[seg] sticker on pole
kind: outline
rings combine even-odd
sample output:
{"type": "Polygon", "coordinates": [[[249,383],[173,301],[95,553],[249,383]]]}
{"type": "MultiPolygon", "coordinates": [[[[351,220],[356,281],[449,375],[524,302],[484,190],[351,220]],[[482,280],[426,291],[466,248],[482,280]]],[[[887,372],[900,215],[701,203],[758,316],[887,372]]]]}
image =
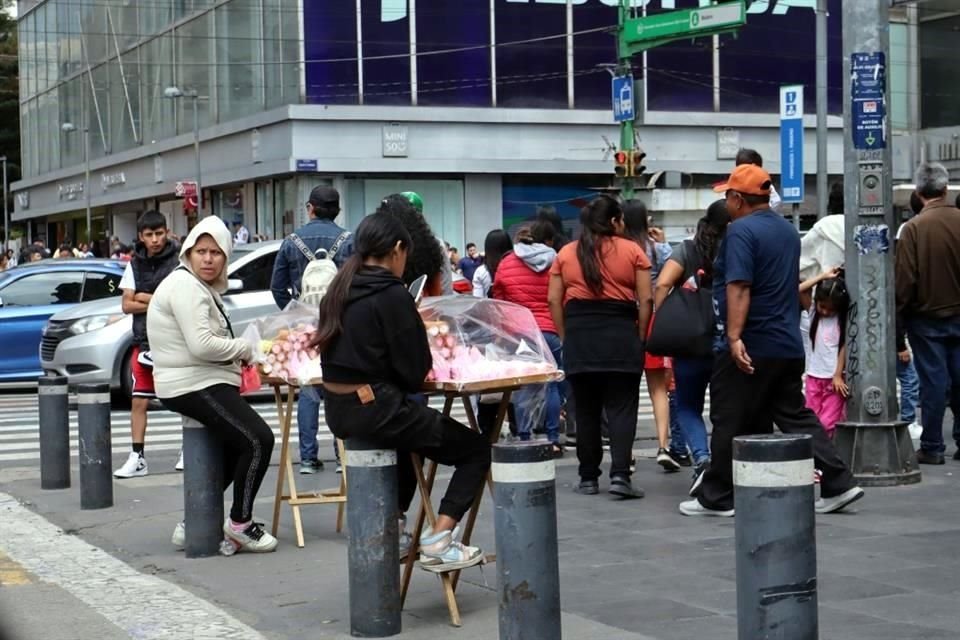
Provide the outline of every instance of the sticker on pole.
{"type": "Polygon", "coordinates": [[[881,52],[858,52],[851,54],[851,130],[854,146],[858,150],[878,150],[885,149],[887,145],[886,134],[886,74],[885,55],[881,52]]]}

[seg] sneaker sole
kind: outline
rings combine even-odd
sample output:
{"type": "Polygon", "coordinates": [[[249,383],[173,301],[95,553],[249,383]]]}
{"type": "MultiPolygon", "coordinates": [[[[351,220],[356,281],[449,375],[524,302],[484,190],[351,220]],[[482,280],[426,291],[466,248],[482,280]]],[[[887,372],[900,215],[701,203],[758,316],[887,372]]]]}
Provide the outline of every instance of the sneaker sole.
{"type": "Polygon", "coordinates": [[[130,474],[124,474],[114,473],[114,478],[121,479],[127,479],[139,477],[144,477],[148,475],[148,470],[143,470],[139,471],[136,471],[130,474]]]}
{"type": "Polygon", "coordinates": [[[608,492],[613,495],[617,496],[624,499],[640,499],[646,496],[643,491],[635,488],[633,489],[623,488],[616,486],[611,486],[608,492]]]}
{"type": "Polygon", "coordinates": [[[679,508],[680,513],[686,516],[691,517],[735,517],[735,510],[724,511],[699,509],[687,510],[681,505],[679,508]]]}
{"type": "Polygon", "coordinates": [[[456,562],[444,562],[437,559],[429,559],[433,561],[429,564],[425,564],[422,560],[420,564],[423,570],[435,573],[441,573],[460,570],[478,565],[484,562],[484,556],[482,555],[472,559],[456,562]]]}
{"type": "Polygon", "coordinates": [[[676,472],[680,470],[681,466],[675,461],[671,459],[658,459],[657,462],[666,472],[676,472]]]}
{"type": "Polygon", "coordinates": [[[583,495],[599,495],[599,486],[594,486],[585,488],[577,486],[574,490],[574,492],[583,495]]]}
{"type": "Polygon", "coordinates": [[[816,513],[823,514],[828,514],[835,513],[844,509],[864,497],[865,493],[862,489],[859,492],[846,501],[839,503],[831,508],[830,509],[816,510],[816,513]]]}

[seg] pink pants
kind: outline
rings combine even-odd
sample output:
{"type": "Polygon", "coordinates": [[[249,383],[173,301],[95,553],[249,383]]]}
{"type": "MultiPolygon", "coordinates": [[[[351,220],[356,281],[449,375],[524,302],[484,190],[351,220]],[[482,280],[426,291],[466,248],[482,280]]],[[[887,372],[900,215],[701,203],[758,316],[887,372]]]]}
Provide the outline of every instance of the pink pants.
{"type": "Polygon", "coordinates": [[[833,389],[832,379],[819,378],[807,375],[806,380],[805,394],[806,398],[806,406],[814,412],[822,424],[828,436],[832,438],[834,434],[836,424],[845,419],[846,413],[845,399],[833,389]]]}

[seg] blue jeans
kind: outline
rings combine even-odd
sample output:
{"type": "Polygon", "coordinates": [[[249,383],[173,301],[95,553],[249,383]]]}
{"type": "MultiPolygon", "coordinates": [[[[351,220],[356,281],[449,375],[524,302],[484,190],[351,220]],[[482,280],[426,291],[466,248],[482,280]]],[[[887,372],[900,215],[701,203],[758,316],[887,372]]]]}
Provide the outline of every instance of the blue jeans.
{"type": "MultiPolygon", "coordinates": [[[[322,387],[316,386],[302,388],[298,397],[297,414],[297,420],[300,455],[300,462],[318,460],[318,449],[317,438],[319,426],[319,411],[322,400],[322,387]]],[[[335,457],[339,462],[339,453],[335,440],[333,446],[335,457]]]]}
{"type": "MultiPolygon", "coordinates": [[[[949,394],[951,405],[956,406],[954,400],[960,398],[960,319],[911,318],[908,322],[908,335],[920,384],[920,402],[923,431],[921,437],[921,450],[942,453],[946,450],[943,437],[943,420],[949,394]]],[[[955,439],[959,434],[955,422],[954,435],[955,439]]]]}
{"type": "Polygon", "coordinates": [[[900,420],[909,423],[913,423],[916,419],[916,409],[919,402],[919,382],[916,369],[912,360],[905,363],[898,358],[896,374],[901,386],[900,397],[900,420]]]}
{"type": "Polygon", "coordinates": [[[676,391],[668,392],[670,419],[670,453],[676,455],[685,456],[689,455],[687,443],[685,435],[680,424],[677,396],[676,391]]]}
{"type": "MultiPolygon", "coordinates": [[[[559,443],[559,420],[563,402],[562,383],[556,382],[545,385],[531,385],[520,389],[514,393],[513,400],[518,426],[518,435],[521,440],[530,440],[535,423],[544,422],[547,436],[552,443],[559,443]],[[536,411],[538,402],[542,397],[545,392],[545,402],[542,416],[536,411]]],[[[544,332],[543,336],[554,357],[558,367],[562,369],[562,344],[556,333],[544,332]]]]}
{"type": "Polygon", "coordinates": [[[695,464],[699,465],[710,458],[706,427],[703,417],[706,392],[712,375],[713,358],[674,358],[673,363],[676,385],[677,411],[679,422],[695,464]]]}

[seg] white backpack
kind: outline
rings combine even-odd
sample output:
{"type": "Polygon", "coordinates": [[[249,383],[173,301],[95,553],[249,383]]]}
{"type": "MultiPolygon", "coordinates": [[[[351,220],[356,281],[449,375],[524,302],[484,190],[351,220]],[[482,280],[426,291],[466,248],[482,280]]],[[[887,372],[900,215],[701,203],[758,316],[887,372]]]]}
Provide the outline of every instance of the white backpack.
{"type": "Polygon", "coordinates": [[[304,270],[297,300],[309,305],[319,305],[338,271],[334,258],[344,242],[352,235],[345,231],[337,239],[329,251],[321,248],[314,254],[296,234],[291,234],[290,238],[301,252],[307,257],[309,261],[304,270]]]}

